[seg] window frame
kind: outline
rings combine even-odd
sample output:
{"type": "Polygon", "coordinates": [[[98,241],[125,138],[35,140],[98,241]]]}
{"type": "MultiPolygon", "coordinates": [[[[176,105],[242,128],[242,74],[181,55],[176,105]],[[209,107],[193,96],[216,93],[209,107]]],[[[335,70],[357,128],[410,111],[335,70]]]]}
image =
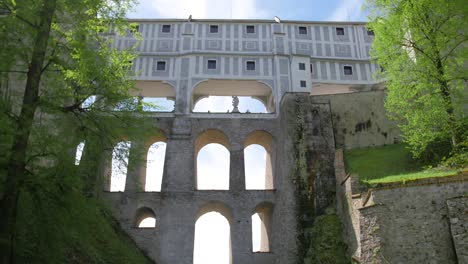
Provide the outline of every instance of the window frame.
{"type": "Polygon", "coordinates": [[[158,60],[156,64],[156,71],[166,71],[167,69],[166,64],[167,66],[167,62],[163,60],[158,60]],[[159,69],[160,63],[162,64],[160,65],[164,65],[164,69],[159,69]]]}
{"type": "Polygon", "coordinates": [[[219,25],[215,24],[210,24],[209,27],[209,33],[211,34],[215,34],[219,33],[219,25]],[[216,28],[216,32],[212,32],[212,28],[213,29],[216,28]]]}
{"type": "Polygon", "coordinates": [[[336,27],[335,30],[336,35],[339,36],[344,36],[345,34],[345,32],[344,27],[336,27]]]}
{"type": "Polygon", "coordinates": [[[217,60],[215,59],[208,59],[207,62],[207,70],[216,70],[217,68],[217,60]],[[213,63],[214,61],[214,68],[210,68],[210,63],[213,63]]]}
{"type": "Polygon", "coordinates": [[[306,69],[305,63],[301,62],[299,62],[298,65],[299,70],[303,71],[307,70],[306,69]]]}
{"type": "Polygon", "coordinates": [[[344,65],[343,68],[343,74],[346,76],[352,76],[353,74],[353,67],[350,65],[344,65]]]}
{"type": "Polygon", "coordinates": [[[246,61],[246,71],[256,71],[256,62],[253,60],[250,60],[246,61]],[[253,65],[253,69],[249,69],[249,64],[252,65],[253,65]]]}
{"type": "Polygon", "coordinates": [[[305,26],[298,26],[298,31],[300,35],[307,35],[308,33],[307,27],[305,26]]]}
{"type": "Polygon", "coordinates": [[[300,87],[302,88],[306,88],[307,86],[307,81],[305,80],[300,80],[300,87]]]}
{"type": "Polygon", "coordinates": [[[255,26],[256,25],[246,25],[246,33],[249,34],[254,34],[256,33],[255,26]],[[250,28],[254,31],[250,32],[249,32],[249,28],[250,28]]]}
{"type": "Polygon", "coordinates": [[[310,73],[314,74],[312,73],[314,73],[313,69],[313,65],[314,64],[310,63],[310,73]]]}
{"type": "Polygon", "coordinates": [[[368,29],[366,30],[367,36],[375,36],[375,35],[374,31],[368,29]]]}
{"type": "Polygon", "coordinates": [[[170,24],[163,24],[161,28],[161,32],[164,33],[171,33],[172,28],[170,24]],[[168,28],[169,31],[165,31],[165,28],[168,28]]]}

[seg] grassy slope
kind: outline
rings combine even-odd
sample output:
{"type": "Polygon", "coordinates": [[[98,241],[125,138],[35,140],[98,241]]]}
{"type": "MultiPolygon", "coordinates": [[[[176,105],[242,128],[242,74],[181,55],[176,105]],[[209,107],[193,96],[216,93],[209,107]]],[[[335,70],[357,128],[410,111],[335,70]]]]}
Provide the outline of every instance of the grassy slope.
{"type": "Polygon", "coordinates": [[[396,182],[424,178],[449,176],[455,174],[456,170],[438,170],[434,169],[424,170],[423,165],[412,159],[410,152],[401,144],[396,144],[381,147],[350,150],[345,152],[345,161],[347,172],[359,175],[361,181],[367,183],[375,183],[396,182]]]}

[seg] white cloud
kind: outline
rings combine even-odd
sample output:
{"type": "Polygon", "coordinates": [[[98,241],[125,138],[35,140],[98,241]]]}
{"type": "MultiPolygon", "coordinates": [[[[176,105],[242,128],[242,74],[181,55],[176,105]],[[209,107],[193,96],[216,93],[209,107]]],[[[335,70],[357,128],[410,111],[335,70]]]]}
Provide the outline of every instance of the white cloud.
{"type": "Polygon", "coordinates": [[[176,0],[140,0],[134,11],[128,16],[134,18],[188,18],[189,14],[195,19],[205,19],[209,18],[228,19],[257,18],[268,18],[272,15],[264,8],[260,8],[257,4],[257,0],[176,0]]]}
{"type": "Polygon", "coordinates": [[[328,20],[331,21],[354,21],[360,19],[362,19],[362,8],[364,1],[365,0],[342,0],[338,5],[338,6],[329,17],[328,20]]]}

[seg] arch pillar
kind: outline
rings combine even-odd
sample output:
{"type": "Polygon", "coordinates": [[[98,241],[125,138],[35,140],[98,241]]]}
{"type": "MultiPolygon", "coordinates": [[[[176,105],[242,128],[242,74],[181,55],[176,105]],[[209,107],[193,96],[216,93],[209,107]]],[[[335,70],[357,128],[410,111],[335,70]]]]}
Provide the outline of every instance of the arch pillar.
{"type": "Polygon", "coordinates": [[[144,191],[146,179],[139,171],[145,166],[146,157],[145,156],[145,145],[143,141],[139,140],[131,140],[131,147],[129,153],[129,158],[128,163],[126,180],[125,187],[125,192],[139,192],[144,191]]]}
{"type": "Polygon", "coordinates": [[[245,170],[244,157],[244,153],[243,149],[238,149],[234,150],[230,150],[230,169],[229,190],[232,191],[239,192],[244,191],[246,186],[245,183],[245,170]]]}
{"type": "Polygon", "coordinates": [[[195,187],[194,177],[195,173],[194,168],[194,151],[191,136],[191,121],[187,118],[181,116],[177,116],[174,121],[171,133],[166,146],[166,155],[164,167],[163,181],[162,182],[161,191],[174,192],[186,192],[193,191],[195,187]]]}

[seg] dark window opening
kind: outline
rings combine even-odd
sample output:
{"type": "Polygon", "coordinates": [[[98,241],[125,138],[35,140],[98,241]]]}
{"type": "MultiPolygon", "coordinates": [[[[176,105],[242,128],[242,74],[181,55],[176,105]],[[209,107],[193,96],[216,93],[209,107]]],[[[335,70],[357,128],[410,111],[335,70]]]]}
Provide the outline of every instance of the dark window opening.
{"type": "Polygon", "coordinates": [[[313,66],[314,65],[310,64],[310,72],[313,73],[313,66]]]}
{"type": "Polygon", "coordinates": [[[216,60],[208,60],[208,66],[207,64],[208,69],[216,69],[216,60]]]}
{"type": "Polygon", "coordinates": [[[218,33],[218,25],[210,25],[210,33],[218,33]]]}
{"type": "Polygon", "coordinates": [[[344,28],[338,27],[336,29],[336,35],[345,35],[344,28]]]}
{"type": "Polygon", "coordinates": [[[249,33],[255,33],[255,26],[251,25],[247,25],[249,26],[246,26],[246,32],[249,33]]]}
{"type": "Polygon", "coordinates": [[[370,36],[374,36],[374,32],[371,30],[367,30],[367,35],[370,36]]]}
{"type": "Polygon", "coordinates": [[[302,88],[306,87],[306,81],[305,80],[301,80],[300,83],[300,87],[304,87],[302,88]]]}
{"type": "Polygon", "coordinates": [[[157,62],[157,66],[156,70],[159,71],[165,71],[166,69],[166,62],[164,61],[159,61],[157,62]]]}
{"type": "Polygon", "coordinates": [[[307,28],[302,26],[300,27],[299,28],[299,34],[302,34],[306,35],[307,33],[307,28]]]}
{"type": "Polygon", "coordinates": [[[171,29],[171,25],[163,25],[162,28],[162,32],[165,33],[170,33],[171,29]]]}
{"type": "Polygon", "coordinates": [[[247,61],[247,70],[250,71],[255,71],[255,61],[247,61]]]}
{"type": "Polygon", "coordinates": [[[299,63],[299,70],[305,70],[305,63],[299,63]]]}
{"type": "Polygon", "coordinates": [[[353,71],[351,66],[344,66],[344,75],[353,75],[353,71]]]}

